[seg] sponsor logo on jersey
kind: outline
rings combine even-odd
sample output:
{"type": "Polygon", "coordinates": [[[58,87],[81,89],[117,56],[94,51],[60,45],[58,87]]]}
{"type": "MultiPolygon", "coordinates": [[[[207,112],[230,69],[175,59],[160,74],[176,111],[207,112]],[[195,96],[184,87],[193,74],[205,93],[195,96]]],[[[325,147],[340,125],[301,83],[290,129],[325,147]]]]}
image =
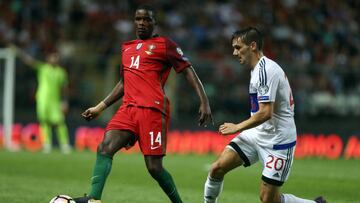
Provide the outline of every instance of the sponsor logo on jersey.
{"type": "Polygon", "coordinates": [[[151,55],[154,53],[151,51],[157,47],[153,44],[151,44],[148,46],[148,50],[145,51],[146,54],[151,55]]]}
{"type": "Polygon", "coordinates": [[[136,47],[136,51],[137,51],[142,47],[142,43],[138,43],[136,47]]]}
{"type": "Polygon", "coordinates": [[[160,145],[155,147],[151,146],[151,148],[150,146],[151,150],[154,150],[162,146],[160,145]]]}

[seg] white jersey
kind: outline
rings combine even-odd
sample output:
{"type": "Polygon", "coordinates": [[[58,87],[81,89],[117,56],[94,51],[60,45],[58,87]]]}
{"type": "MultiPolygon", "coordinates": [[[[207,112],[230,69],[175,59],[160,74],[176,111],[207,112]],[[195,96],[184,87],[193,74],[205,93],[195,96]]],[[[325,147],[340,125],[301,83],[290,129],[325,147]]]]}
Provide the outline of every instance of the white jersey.
{"type": "Polygon", "coordinates": [[[291,89],[286,75],[280,66],[275,62],[267,57],[263,56],[251,72],[251,76],[249,89],[251,105],[251,115],[255,114],[259,108],[259,103],[266,102],[274,102],[274,109],[272,118],[258,126],[255,127],[257,142],[260,146],[269,147],[276,149],[288,148],[296,144],[296,126],[294,120],[294,104],[291,89]]]}

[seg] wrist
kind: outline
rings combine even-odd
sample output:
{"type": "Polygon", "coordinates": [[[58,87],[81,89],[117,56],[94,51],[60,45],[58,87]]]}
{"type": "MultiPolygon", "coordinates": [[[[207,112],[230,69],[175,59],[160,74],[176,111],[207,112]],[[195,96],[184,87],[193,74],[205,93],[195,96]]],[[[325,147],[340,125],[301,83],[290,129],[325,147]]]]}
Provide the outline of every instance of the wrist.
{"type": "Polygon", "coordinates": [[[237,123],[236,128],[238,133],[241,133],[243,131],[239,123],[238,125],[237,123]]]}
{"type": "Polygon", "coordinates": [[[201,99],[201,101],[200,101],[202,104],[209,105],[209,100],[205,98],[206,99],[201,99]]]}
{"type": "Polygon", "coordinates": [[[107,107],[106,103],[103,101],[102,101],[95,107],[98,109],[102,111],[106,109],[107,107]]]}

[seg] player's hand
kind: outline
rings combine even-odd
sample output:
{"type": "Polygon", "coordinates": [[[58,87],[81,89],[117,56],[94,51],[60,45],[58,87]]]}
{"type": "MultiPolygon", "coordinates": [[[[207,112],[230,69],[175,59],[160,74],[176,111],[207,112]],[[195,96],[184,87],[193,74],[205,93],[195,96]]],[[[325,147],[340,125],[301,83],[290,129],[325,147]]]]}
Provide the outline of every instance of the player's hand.
{"type": "Polygon", "coordinates": [[[8,45],[8,46],[12,52],[16,55],[19,55],[17,54],[21,51],[19,49],[15,44],[11,43],[9,44],[8,45]]]}
{"type": "Polygon", "coordinates": [[[7,45],[9,46],[8,47],[13,51],[16,53],[18,49],[18,48],[15,44],[11,43],[7,45]]]}
{"type": "Polygon", "coordinates": [[[199,112],[199,116],[200,116],[198,121],[198,125],[201,126],[207,127],[207,123],[208,124],[212,123],[214,125],[213,119],[212,116],[211,109],[208,103],[206,104],[204,103],[200,105],[199,112]]]}
{"type": "Polygon", "coordinates": [[[88,121],[89,121],[97,117],[101,112],[102,111],[99,111],[96,107],[93,107],[89,108],[86,110],[81,114],[84,119],[88,121]]]}
{"type": "Polygon", "coordinates": [[[69,105],[67,101],[62,101],[61,104],[61,109],[64,114],[68,113],[69,109],[69,105]]]}
{"type": "Polygon", "coordinates": [[[87,120],[88,121],[89,121],[95,118],[100,115],[103,110],[106,109],[107,106],[106,105],[104,102],[100,102],[97,106],[89,108],[86,110],[81,114],[83,118],[87,120]]]}
{"type": "Polygon", "coordinates": [[[233,134],[239,131],[239,130],[236,124],[232,123],[225,123],[221,125],[220,124],[219,131],[222,135],[226,135],[233,134]]]}

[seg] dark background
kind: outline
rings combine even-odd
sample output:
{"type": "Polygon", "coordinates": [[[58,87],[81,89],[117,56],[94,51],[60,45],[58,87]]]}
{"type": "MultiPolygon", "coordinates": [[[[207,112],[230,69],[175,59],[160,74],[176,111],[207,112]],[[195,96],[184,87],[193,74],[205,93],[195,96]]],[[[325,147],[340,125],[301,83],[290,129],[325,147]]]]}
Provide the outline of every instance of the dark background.
{"type": "MultiPolygon", "coordinates": [[[[6,47],[9,42],[16,44],[37,59],[43,60],[46,53],[55,49],[59,50],[62,64],[67,70],[69,74],[70,96],[69,94],[70,110],[66,119],[72,133],[78,126],[83,125],[104,127],[120,103],[109,109],[98,120],[88,123],[81,119],[80,114],[86,108],[96,104],[108,94],[119,78],[119,52],[121,43],[135,38],[133,23],[133,17],[136,7],[142,3],[152,3],[157,10],[158,24],[157,33],[168,36],[177,42],[192,63],[203,83],[211,103],[215,124],[211,129],[216,130],[219,124],[225,121],[238,122],[249,116],[248,82],[250,74],[246,68],[241,66],[233,56],[230,38],[233,31],[249,26],[257,26],[265,35],[265,54],[279,63],[286,72],[292,87],[295,99],[296,119],[299,133],[337,133],[345,137],[354,134],[359,134],[360,118],[360,35],[359,18],[360,1],[352,0],[276,0],[242,1],[237,0],[221,1],[205,1],[201,0],[185,1],[129,1],[71,0],[67,1],[55,0],[25,0],[0,0],[0,47],[6,47]]],[[[197,126],[197,116],[199,102],[195,93],[181,75],[173,73],[168,79],[166,91],[171,103],[172,120],[170,129],[202,129],[197,126]]],[[[36,121],[35,104],[36,74],[19,60],[16,62],[15,122],[24,124],[36,121]]],[[[4,70],[0,68],[0,77],[3,81],[4,70]]],[[[3,98],[3,82],[0,92],[3,98]]]]}

